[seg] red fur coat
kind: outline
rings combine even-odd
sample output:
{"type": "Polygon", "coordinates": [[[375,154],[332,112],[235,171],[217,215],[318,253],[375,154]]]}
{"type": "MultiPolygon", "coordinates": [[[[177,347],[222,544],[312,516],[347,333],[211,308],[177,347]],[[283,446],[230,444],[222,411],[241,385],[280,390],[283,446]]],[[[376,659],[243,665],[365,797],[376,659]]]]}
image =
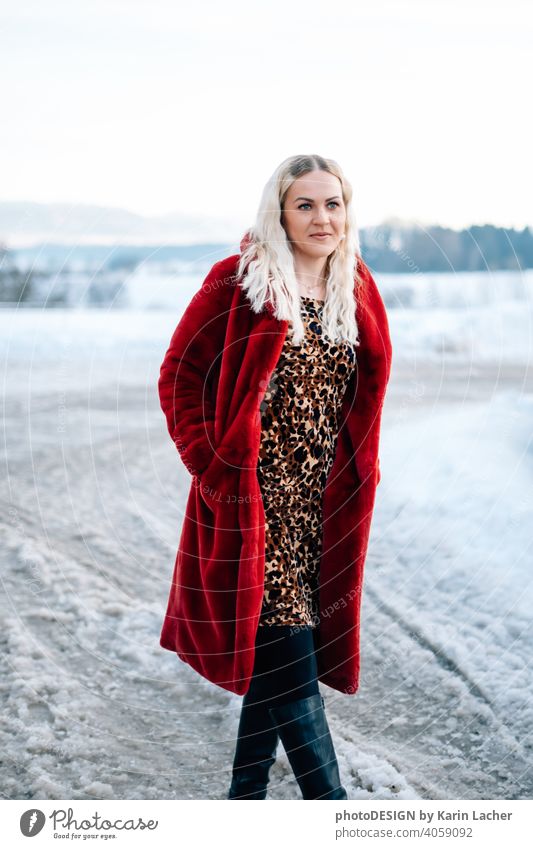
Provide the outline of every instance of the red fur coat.
{"type": "MultiPolygon", "coordinates": [[[[248,690],[254,662],[254,646],[263,595],[265,564],[265,517],[257,475],[261,430],[260,405],[281,352],[289,322],[276,320],[270,302],[259,315],[253,312],[234,276],[239,255],[233,255],[215,264],[182,316],[162,363],[158,386],[161,405],[171,437],[192,477],[160,642],[211,682],[240,695],[248,690]]],[[[317,653],[319,680],[342,693],[354,694],[359,686],[361,589],[376,489],[380,479],[378,452],[382,409],[391,366],[392,352],[385,306],[367,266],[358,258],[358,267],[365,286],[356,311],[360,343],[357,349],[357,367],[344,395],[334,462],[327,480],[323,501],[323,537],[319,595],[320,617],[317,653]]]]}

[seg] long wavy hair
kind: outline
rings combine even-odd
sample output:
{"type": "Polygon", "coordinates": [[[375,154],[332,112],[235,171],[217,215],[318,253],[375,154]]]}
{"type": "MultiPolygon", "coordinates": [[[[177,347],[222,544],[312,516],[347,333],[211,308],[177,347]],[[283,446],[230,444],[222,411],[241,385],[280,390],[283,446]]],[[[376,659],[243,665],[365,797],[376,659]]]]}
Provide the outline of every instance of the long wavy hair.
{"type": "Polygon", "coordinates": [[[291,244],[281,221],[287,191],[295,180],[305,174],[317,170],[327,171],[340,179],[346,212],[345,237],[327,258],[325,267],[326,293],[322,316],[322,332],[333,342],[346,340],[357,345],[359,341],[356,314],[358,295],[363,282],[358,273],[357,260],[360,255],[359,238],[352,205],[352,188],[336,161],[316,155],[300,155],[287,158],[279,165],[264,188],[254,226],[248,229],[241,242],[241,253],[236,272],[237,281],[246,294],[253,312],[260,313],[267,300],[271,302],[276,318],[289,321],[290,340],[293,345],[300,345],[304,338],[304,327],[301,314],[301,303],[291,244]]]}

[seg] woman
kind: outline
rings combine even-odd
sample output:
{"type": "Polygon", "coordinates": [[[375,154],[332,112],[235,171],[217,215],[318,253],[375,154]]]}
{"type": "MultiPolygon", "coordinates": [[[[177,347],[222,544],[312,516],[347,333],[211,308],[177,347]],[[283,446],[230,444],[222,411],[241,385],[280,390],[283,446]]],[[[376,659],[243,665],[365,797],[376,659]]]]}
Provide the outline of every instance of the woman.
{"type": "Polygon", "coordinates": [[[378,454],[381,414],[391,366],[391,346],[386,312],[374,280],[361,258],[351,203],[352,189],[336,163],[318,156],[296,156],[282,162],[265,188],[255,226],[241,242],[241,252],[216,264],[185,311],[160,368],[159,395],[170,435],[193,477],[160,642],[212,682],[243,696],[229,798],[265,799],[270,768],[280,737],[304,799],[346,799],[317,681],[349,694],[357,692],[359,676],[359,627],[362,579],[375,496],[380,476],[378,454]]]}

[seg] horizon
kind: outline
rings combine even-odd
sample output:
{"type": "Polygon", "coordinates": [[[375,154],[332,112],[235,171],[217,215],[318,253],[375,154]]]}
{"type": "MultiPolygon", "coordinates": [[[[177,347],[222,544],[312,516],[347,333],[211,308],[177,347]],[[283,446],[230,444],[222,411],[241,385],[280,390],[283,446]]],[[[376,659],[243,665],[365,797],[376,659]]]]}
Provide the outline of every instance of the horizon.
{"type": "MultiPolygon", "coordinates": [[[[44,226],[6,235],[0,221],[0,245],[8,250],[15,250],[38,245],[43,241],[47,244],[57,244],[74,242],[80,246],[118,244],[134,246],[147,245],[190,246],[204,244],[230,244],[240,240],[245,229],[252,224],[238,223],[229,218],[216,220],[212,215],[205,223],[206,234],[196,233],[188,239],[179,239],[160,234],[128,234],[126,225],[123,233],[114,233],[106,232],[105,224],[101,231],[87,235],[81,230],[71,230],[59,233],[57,237],[52,238],[51,231],[44,226]],[[218,230],[222,232],[208,232],[218,230]]],[[[50,203],[30,201],[8,201],[0,200],[0,213],[5,212],[2,208],[11,204],[15,206],[35,206],[45,210],[66,211],[69,207],[91,214],[106,212],[119,215],[132,216],[142,223],[161,222],[180,219],[188,222],[189,218],[183,211],[175,210],[162,215],[154,214],[145,215],[123,207],[108,207],[96,204],[70,203],[59,201],[50,203]]],[[[525,229],[532,230],[532,225],[527,224],[522,227],[503,228],[491,221],[477,221],[461,227],[433,221],[424,222],[398,216],[390,216],[375,223],[358,225],[359,232],[388,227],[409,230],[419,229],[426,231],[436,228],[440,228],[458,233],[476,228],[491,227],[519,232],[525,229]]],[[[204,228],[201,221],[197,226],[198,232],[204,228]]]]}

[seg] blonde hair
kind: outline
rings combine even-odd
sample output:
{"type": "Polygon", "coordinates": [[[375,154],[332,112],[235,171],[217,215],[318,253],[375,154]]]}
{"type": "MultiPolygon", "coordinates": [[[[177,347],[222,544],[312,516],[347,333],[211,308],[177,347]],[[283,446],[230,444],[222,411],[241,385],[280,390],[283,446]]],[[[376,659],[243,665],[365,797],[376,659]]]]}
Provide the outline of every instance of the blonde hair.
{"type": "Polygon", "coordinates": [[[264,188],[254,226],[247,231],[241,243],[241,254],[235,275],[254,312],[259,313],[267,300],[271,301],[276,318],[289,321],[292,326],[292,345],[299,345],[304,337],[304,328],[301,315],[300,298],[291,245],[281,221],[283,206],[288,189],[298,177],[315,170],[327,171],[340,179],[346,212],[345,238],[340,241],[334,252],[327,257],[325,269],[326,283],[326,295],[322,317],[322,331],[332,341],[346,340],[358,344],[358,329],[356,319],[357,293],[362,282],[357,270],[357,259],[360,255],[359,239],[352,206],[352,187],[335,161],[316,155],[291,156],[280,164],[264,188]]]}

